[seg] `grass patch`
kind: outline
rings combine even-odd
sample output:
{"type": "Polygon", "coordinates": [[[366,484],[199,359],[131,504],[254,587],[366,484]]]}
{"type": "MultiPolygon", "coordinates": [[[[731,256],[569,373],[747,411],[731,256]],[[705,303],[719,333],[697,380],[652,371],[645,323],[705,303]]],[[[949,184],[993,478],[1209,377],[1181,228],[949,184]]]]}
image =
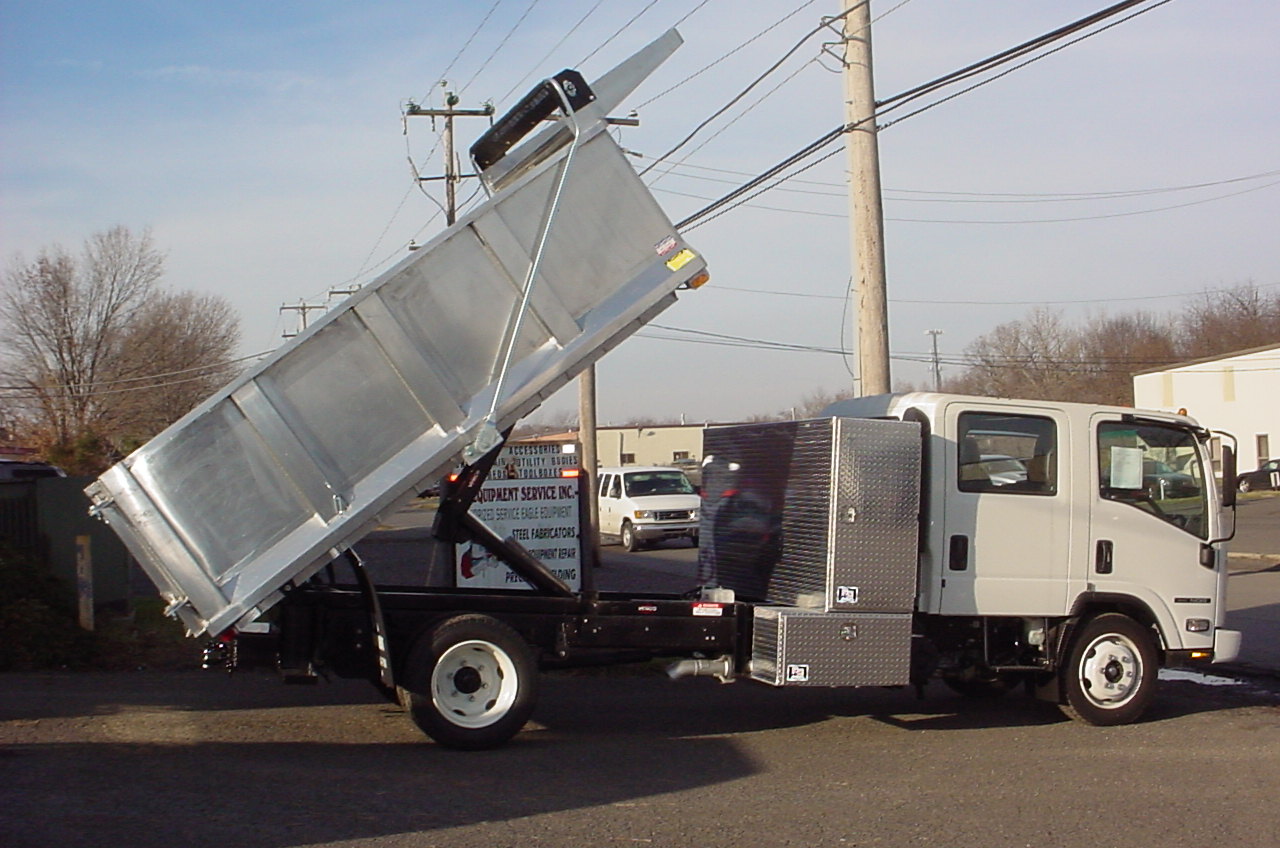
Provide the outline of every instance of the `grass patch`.
{"type": "Polygon", "coordinates": [[[159,598],[136,599],[125,616],[97,615],[93,633],[80,628],[75,600],[69,590],[49,572],[46,566],[34,558],[12,550],[0,550],[0,671],[26,671],[52,669],[88,669],[193,668],[200,666],[202,640],[187,638],[182,624],[163,615],[163,603],[159,598]]]}

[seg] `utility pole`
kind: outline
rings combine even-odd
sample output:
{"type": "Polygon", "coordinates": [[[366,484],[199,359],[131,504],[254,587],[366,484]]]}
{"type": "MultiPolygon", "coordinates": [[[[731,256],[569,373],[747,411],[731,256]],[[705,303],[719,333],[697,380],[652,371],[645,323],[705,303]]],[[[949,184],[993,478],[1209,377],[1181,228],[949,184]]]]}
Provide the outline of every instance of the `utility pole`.
{"type": "Polygon", "coordinates": [[[925,332],[932,337],[932,362],[934,378],[934,392],[941,392],[941,379],[940,364],[938,348],[938,336],[944,332],[939,329],[932,329],[925,332]]]}
{"type": "Polygon", "coordinates": [[[405,112],[405,116],[420,116],[441,117],[445,119],[443,138],[445,162],[443,177],[418,177],[420,182],[444,179],[446,199],[445,211],[447,226],[456,222],[456,186],[460,179],[474,177],[474,174],[459,174],[457,166],[456,155],[454,149],[454,118],[460,116],[477,116],[492,117],[495,110],[491,103],[479,109],[459,109],[455,108],[460,101],[457,95],[451,91],[446,93],[446,105],[444,109],[423,108],[412,102],[408,104],[405,112]]]}
{"type": "Polygon", "coordinates": [[[598,483],[597,467],[598,459],[596,393],[596,367],[592,363],[579,376],[579,440],[581,444],[581,467],[588,476],[588,526],[582,529],[583,569],[595,567],[599,560],[598,483]]]}
{"type": "Polygon", "coordinates": [[[282,314],[287,311],[295,311],[299,313],[299,328],[298,332],[292,333],[284,333],[282,337],[286,339],[292,338],[308,328],[308,316],[311,311],[327,311],[327,305],[309,304],[304,301],[300,301],[297,305],[282,305],[279,310],[282,314]]]}
{"type": "MultiPolygon", "coordinates": [[[[845,118],[847,126],[852,127],[846,134],[851,212],[851,243],[854,268],[854,293],[857,299],[856,326],[860,383],[857,390],[860,395],[882,394],[890,390],[887,300],[883,229],[883,215],[875,118],[875,105],[872,65],[870,0],[856,4],[843,21],[845,118]]],[[[841,0],[842,11],[848,0],[841,0]]]]}

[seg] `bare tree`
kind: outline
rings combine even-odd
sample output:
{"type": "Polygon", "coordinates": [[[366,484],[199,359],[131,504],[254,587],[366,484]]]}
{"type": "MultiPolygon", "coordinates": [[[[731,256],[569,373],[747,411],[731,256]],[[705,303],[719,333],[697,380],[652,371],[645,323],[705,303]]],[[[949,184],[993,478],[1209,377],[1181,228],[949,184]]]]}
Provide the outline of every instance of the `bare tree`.
{"type": "Polygon", "coordinates": [[[947,381],[947,389],[955,391],[1004,397],[1020,397],[1065,400],[1083,400],[1084,386],[1079,374],[1080,348],[1078,337],[1066,327],[1059,312],[1036,308],[1027,319],[1003,324],[968,345],[965,352],[971,364],[964,373],[947,381]]]}
{"type": "Polygon", "coordinates": [[[123,451],[131,450],[185,413],[234,376],[233,358],[239,341],[238,317],[225,299],[182,292],[158,294],[139,310],[122,335],[113,362],[111,385],[106,389],[115,397],[106,406],[115,445],[123,451]]]}
{"type": "Polygon", "coordinates": [[[1177,342],[1183,359],[1203,358],[1280,342],[1280,293],[1264,294],[1255,283],[1246,283],[1230,289],[1204,293],[1193,305],[1177,315],[1177,342]]]}
{"type": "Polygon", "coordinates": [[[1081,359],[1078,368],[1079,379],[1084,385],[1083,398],[1095,403],[1117,405],[1133,405],[1133,376],[1135,372],[1171,364],[1179,359],[1175,344],[1175,332],[1170,321],[1145,312],[1137,312],[1129,315],[1113,316],[1099,315],[1090,319],[1077,335],[1081,359]]]}
{"type": "Polygon", "coordinates": [[[110,454],[125,448],[125,441],[151,435],[192,405],[188,398],[155,401],[166,411],[155,415],[155,403],[138,404],[123,400],[151,395],[173,381],[157,376],[199,367],[224,378],[238,334],[237,322],[225,302],[159,292],[165,258],[154,246],[149,231],[136,235],[126,227],[118,226],[88,238],[78,261],[58,245],[47,248],[31,263],[15,257],[0,293],[0,319],[9,342],[2,365],[10,411],[24,437],[51,459],[77,472],[92,473],[104,467],[110,454]],[[197,314],[202,308],[212,311],[210,321],[197,314]],[[146,415],[133,408],[149,406],[146,415]]]}

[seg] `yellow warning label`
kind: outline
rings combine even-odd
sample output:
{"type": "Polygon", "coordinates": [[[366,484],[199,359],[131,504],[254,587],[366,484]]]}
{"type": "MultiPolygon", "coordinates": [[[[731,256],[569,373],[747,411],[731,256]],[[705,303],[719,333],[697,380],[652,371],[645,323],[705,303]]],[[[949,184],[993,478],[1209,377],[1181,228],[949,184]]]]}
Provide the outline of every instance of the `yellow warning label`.
{"type": "Polygon", "coordinates": [[[688,249],[683,249],[666,262],[667,267],[672,271],[677,271],[697,256],[694,252],[688,249]]]}

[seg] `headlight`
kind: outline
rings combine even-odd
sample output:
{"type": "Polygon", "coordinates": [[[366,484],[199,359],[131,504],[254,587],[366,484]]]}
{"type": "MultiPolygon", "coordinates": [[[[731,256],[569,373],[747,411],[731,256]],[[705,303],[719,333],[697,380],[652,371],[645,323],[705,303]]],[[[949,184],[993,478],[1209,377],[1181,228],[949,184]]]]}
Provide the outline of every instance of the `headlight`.
{"type": "Polygon", "coordinates": [[[700,519],[700,512],[698,509],[690,510],[690,519],[696,521],[700,519]]]}
{"type": "Polygon", "coordinates": [[[651,510],[635,510],[633,513],[633,517],[638,520],[651,519],[653,514],[651,510]]]}

